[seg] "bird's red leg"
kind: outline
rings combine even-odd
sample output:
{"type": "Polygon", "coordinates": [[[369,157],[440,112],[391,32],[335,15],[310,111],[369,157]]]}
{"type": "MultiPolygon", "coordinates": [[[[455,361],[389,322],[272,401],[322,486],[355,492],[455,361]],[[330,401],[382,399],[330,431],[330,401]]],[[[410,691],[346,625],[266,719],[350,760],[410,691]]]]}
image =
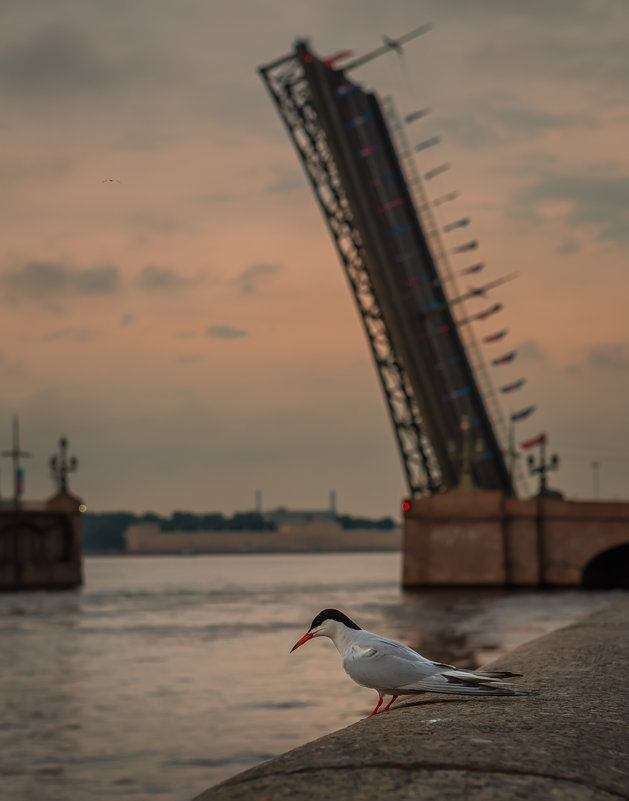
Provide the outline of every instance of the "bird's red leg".
{"type": "Polygon", "coordinates": [[[382,712],[386,712],[391,706],[398,697],[397,695],[394,695],[391,700],[387,705],[386,707],[382,709],[382,712]]]}
{"type": "Polygon", "coordinates": [[[373,711],[366,717],[368,718],[376,714],[377,713],[379,708],[383,702],[383,697],[379,697],[378,703],[377,704],[373,711]]]}

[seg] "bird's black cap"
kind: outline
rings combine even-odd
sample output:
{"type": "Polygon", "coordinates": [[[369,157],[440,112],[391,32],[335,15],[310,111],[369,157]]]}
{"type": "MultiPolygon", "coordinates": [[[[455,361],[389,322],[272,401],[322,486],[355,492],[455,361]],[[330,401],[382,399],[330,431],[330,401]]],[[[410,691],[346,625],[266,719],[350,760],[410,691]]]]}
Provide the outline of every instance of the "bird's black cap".
{"type": "Polygon", "coordinates": [[[360,630],[359,626],[343,613],[335,609],[325,609],[318,614],[313,620],[309,630],[310,631],[318,627],[327,619],[334,620],[342,623],[350,629],[360,630]]]}

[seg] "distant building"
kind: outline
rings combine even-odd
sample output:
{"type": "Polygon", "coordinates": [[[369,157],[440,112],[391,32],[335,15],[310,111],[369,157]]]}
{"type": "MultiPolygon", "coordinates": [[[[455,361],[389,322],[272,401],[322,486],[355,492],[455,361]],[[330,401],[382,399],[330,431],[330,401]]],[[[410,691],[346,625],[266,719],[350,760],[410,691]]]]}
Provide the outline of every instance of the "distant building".
{"type": "Polygon", "coordinates": [[[208,554],[231,553],[299,553],[381,551],[398,551],[400,547],[400,527],[392,530],[361,529],[343,530],[339,523],[331,519],[320,519],[297,525],[283,523],[274,531],[162,531],[156,523],[147,522],[129,525],[125,534],[126,552],[132,554],[208,554]]]}
{"type": "Polygon", "coordinates": [[[288,509],[282,506],[275,509],[264,512],[261,508],[261,502],[259,509],[265,522],[273,525],[277,530],[288,527],[300,527],[315,523],[321,523],[331,525],[337,525],[336,491],[331,489],[329,507],[325,509],[304,510],[294,509],[288,509]]]}
{"type": "Polygon", "coordinates": [[[287,526],[293,527],[302,526],[315,522],[333,524],[337,524],[336,514],[330,510],[294,510],[283,507],[276,508],[278,509],[262,512],[263,519],[267,522],[273,524],[277,530],[287,526]]]}

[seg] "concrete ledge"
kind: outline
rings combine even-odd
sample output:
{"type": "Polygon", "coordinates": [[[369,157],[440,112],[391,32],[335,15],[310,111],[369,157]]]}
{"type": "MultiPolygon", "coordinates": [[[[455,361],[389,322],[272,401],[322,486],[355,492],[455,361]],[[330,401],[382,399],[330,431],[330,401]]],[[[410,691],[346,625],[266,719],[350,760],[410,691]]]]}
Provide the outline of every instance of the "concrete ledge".
{"type": "Polygon", "coordinates": [[[518,798],[561,799],[565,801],[616,801],[629,797],[629,595],[577,623],[522,646],[493,664],[500,668],[524,673],[521,688],[538,690],[538,696],[488,699],[461,699],[451,696],[427,695],[384,714],[357,723],[255,767],[205,791],[194,801],[262,801],[320,799],[379,801],[416,800],[511,801],[518,798]]]}

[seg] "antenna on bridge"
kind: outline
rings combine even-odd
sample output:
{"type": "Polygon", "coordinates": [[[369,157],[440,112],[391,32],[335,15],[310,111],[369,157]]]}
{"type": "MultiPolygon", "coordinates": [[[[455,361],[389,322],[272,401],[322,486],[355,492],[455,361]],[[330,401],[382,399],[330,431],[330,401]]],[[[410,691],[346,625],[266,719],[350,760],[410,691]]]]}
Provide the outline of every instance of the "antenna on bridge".
{"type": "Polygon", "coordinates": [[[402,52],[402,45],[428,32],[432,29],[432,24],[427,24],[417,28],[410,32],[396,39],[392,39],[386,36],[383,36],[384,45],[356,59],[343,67],[344,72],[355,69],[384,54],[394,50],[400,55],[402,52]]]}

